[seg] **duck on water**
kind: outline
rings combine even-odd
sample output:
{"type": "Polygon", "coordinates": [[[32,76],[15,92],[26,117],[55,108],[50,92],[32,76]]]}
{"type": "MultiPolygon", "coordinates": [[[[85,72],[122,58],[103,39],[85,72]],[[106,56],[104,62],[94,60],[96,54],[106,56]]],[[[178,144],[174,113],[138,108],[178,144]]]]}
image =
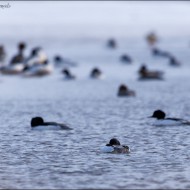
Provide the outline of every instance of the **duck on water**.
{"type": "Polygon", "coordinates": [[[126,145],[121,145],[118,139],[114,138],[112,138],[109,142],[109,143],[105,145],[105,146],[101,148],[101,151],[105,153],[128,153],[130,152],[130,148],[126,145]]]}
{"type": "Polygon", "coordinates": [[[64,124],[55,122],[45,122],[42,117],[37,116],[39,117],[35,117],[31,119],[31,128],[35,130],[59,130],[59,129],[64,130],[71,130],[73,129],[64,124]]]}
{"type": "Polygon", "coordinates": [[[156,118],[156,123],[155,121],[154,125],[159,126],[165,126],[180,125],[190,125],[190,121],[182,119],[183,118],[167,117],[166,116],[166,115],[164,111],[160,110],[156,110],[152,113],[154,114],[148,118],[156,118]]]}

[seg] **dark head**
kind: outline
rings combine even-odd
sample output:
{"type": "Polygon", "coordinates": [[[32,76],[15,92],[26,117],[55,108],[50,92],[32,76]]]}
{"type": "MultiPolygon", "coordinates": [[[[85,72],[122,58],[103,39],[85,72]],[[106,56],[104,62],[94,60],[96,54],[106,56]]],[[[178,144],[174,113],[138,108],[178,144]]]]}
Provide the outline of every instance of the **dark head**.
{"type": "Polygon", "coordinates": [[[101,73],[100,69],[96,68],[94,68],[91,73],[92,75],[101,74],[101,73]]]}
{"type": "Polygon", "coordinates": [[[62,72],[64,74],[67,76],[70,76],[71,75],[69,70],[67,69],[63,69],[62,72]]]}
{"type": "Polygon", "coordinates": [[[58,55],[54,57],[54,61],[57,62],[61,62],[62,61],[62,57],[58,55]]]}
{"type": "Polygon", "coordinates": [[[31,52],[31,56],[36,56],[40,50],[42,48],[39,47],[35,47],[37,48],[33,48],[31,52]]]}
{"type": "Polygon", "coordinates": [[[21,51],[22,51],[26,48],[26,44],[24,42],[20,42],[18,45],[18,49],[21,51]]]}
{"type": "Polygon", "coordinates": [[[120,145],[120,143],[118,139],[114,138],[112,138],[109,143],[111,146],[114,145],[120,145]]]}
{"type": "Polygon", "coordinates": [[[121,86],[120,84],[119,91],[128,91],[128,87],[126,85],[122,84],[121,86]]]}
{"type": "Polygon", "coordinates": [[[130,56],[126,54],[122,55],[121,54],[120,60],[126,62],[132,62],[132,60],[130,56]]]}
{"type": "Polygon", "coordinates": [[[34,127],[44,124],[44,122],[43,118],[39,117],[35,117],[33,118],[32,118],[31,122],[31,126],[34,127]]]}
{"type": "Polygon", "coordinates": [[[108,47],[113,48],[117,47],[116,46],[116,41],[113,39],[109,39],[107,43],[108,47]]]}
{"type": "Polygon", "coordinates": [[[144,64],[143,64],[140,69],[140,70],[145,71],[147,71],[147,66],[144,64]]]}
{"type": "Polygon", "coordinates": [[[162,110],[158,110],[154,111],[153,115],[151,117],[159,119],[164,119],[166,115],[162,110]]]}

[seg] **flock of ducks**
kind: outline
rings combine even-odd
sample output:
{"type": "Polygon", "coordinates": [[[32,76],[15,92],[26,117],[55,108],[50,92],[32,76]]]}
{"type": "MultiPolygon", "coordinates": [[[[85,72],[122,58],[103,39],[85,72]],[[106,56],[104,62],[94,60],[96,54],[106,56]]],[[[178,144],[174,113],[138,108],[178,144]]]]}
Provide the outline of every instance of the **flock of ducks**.
{"type": "MultiPolygon", "coordinates": [[[[54,56],[53,61],[54,65],[50,63],[45,53],[42,48],[38,47],[33,48],[29,56],[27,58],[24,54],[27,45],[23,42],[18,43],[18,51],[16,55],[12,57],[8,65],[5,65],[4,62],[6,58],[6,54],[4,46],[0,45],[0,73],[8,75],[21,75],[26,77],[43,76],[50,75],[53,71],[54,67],[64,67],[61,72],[65,79],[70,80],[76,79],[76,77],[69,69],[70,66],[78,66],[75,62],[65,59],[59,55],[54,56]]],[[[161,57],[168,58],[170,65],[175,66],[180,66],[181,64],[174,55],[167,51],[160,50],[156,45],[158,40],[157,36],[153,32],[147,35],[146,39],[148,43],[151,48],[152,55],[161,57]]],[[[43,118],[39,117],[35,117],[31,119],[31,128],[34,130],[55,129],[71,130],[73,129],[64,124],[53,122],[44,122],[43,118]]],[[[166,114],[161,110],[156,110],[150,118],[156,118],[156,124],[161,126],[166,125],[190,125],[190,122],[182,119],[176,118],[165,118],[166,114]]],[[[164,72],[160,71],[152,71],[148,69],[146,64],[143,63],[140,67],[138,72],[139,76],[139,80],[162,80],[164,72]]],[[[107,153],[130,153],[130,148],[125,145],[121,145],[118,139],[114,138],[100,150],[107,153]]],[[[118,89],[117,97],[135,96],[136,92],[128,88],[125,84],[121,84],[118,89]]],[[[90,73],[90,78],[95,79],[101,79],[103,73],[98,67],[94,67],[90,73]]],[[[133,62],[132,58],[129,55],[125,54],[120,56],[120,61],[129,64],[133,62]]],[[[117,42],[113,39],[109,39],[107,42],[107,47],[114,49],[117,48],[117,42]]]]}

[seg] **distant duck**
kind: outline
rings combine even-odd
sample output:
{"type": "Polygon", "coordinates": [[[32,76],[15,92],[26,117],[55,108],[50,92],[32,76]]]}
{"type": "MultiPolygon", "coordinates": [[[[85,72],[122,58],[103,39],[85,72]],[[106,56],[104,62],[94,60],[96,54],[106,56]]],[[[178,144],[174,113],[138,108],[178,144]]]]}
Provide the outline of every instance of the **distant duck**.
{"type": "Polygon", "coordinates": [[[139,79],[139,80],[146,79],[160,79],[158,80],[163,79],[163,72],[161,71],[149,71],[146,66],[147,65],[142,65],[138,72],[140,76],[139,79]]]}
{"type": "Polygon", "coordinates": [[[26,65],[23,70],[23,76],[28,77],[38,76],[40,77],[48,75],[52,73],[53,71],[53,65],[48,62],[48,60],[47,60],[42,64],[43,63],[39,64],[34,64],[30,66],[26,65]]]}
{"type": "Polygon", "coordinates": [[[94,79],[98,79],[102,78],[102,72],[99,68],[96,68],[92,69],[92,70],[90,74],[90,77],[94,79]]]}
{"type": "Polygon", "coordinates": [[[60,130],[58,129],[66,130],[70,130],[72,129],[64,124],[53,122],[44,122],[43,118],[41,117],[35,117],[31,119],[31,128],[34,130],[60,130]]]}
{"type": "Polygon", "coordinates": [[[174,56],[170,56],[169,59],[169,64],[172,66],[180,66],[181,64],[174,56]]]}
{"type": "Polygon", "coordinates": [[[76,77],[72,74],[71,73],[69,70],[70,69],[63,69],[62,71],[63,75],[64,73],[65,79],[71,80],[69,79],[75,79],[76,77]]]}
{"type": "Polygon", "coordinates": [[[149,33],[146,37],[146,39],[149,45],[151,46],[155,45],[158,40],[158,39],[157,35],[153,32],[149,33]]]}
{"type": "Polygon", "coordinates": [[[24,51],[26,47],[26,44],[24,42],[20,42],[18,45],[18,54],[13,57],[10,62],[11,65],[19,64],[24,63],[25,60],[24,51]]]}
{"type": "Polygon", "coordinates": [[[124,63],[132,63],[132,59],[129,55],[125,54],[120,57],[120,61],[124,63]]]}
{"type": "Polygon", "coordinates": [[[119,86],[118,93],[117,95],[121,97],[130,96],[135,96],[135,91],[128,89],[129,88],[125,85],[123,84],[119,86]]]}
{"type": "Polygon", "coordinates": [[[36,47],[32,49],[31,52],[30,56],[26,59],[25,64],[25,65],[30,66],[40,64],[38,65],[43,64],[49,59],[47,59],[47,55],[45,53],[42,49],[41,47],[36,47]]]}
{"type": "Polygon", "coordinates": [[[61,66],[65,65],[70,66],[76,66],[78,65],[74,62],[64,58],[59,55],[56,55],[54,58],[55,67],[56,66],[61,66]]]}
{"type": "Polygon", "coordinates": [[[154,124],[154,125],[161,126],[179,125],[190,125],[190,121],[185,120],[180,118],[168,118],[164,117],[167,115],[161,110],[158,110],[154,111],[153,115],[149,117],[151,118],[155,118],[157,119],[155,123],[154,124]]]}
{"type": "Polygon", "coordinates": [[[108,40],[107,43],[107,47],[112,48],[116,48],[117,46],[116,40],[112,38],[108,40]]]}
{"type": "Polygon", "coordinates": [[[0,65],[1,67],[4,63],[6,55],[5,49],[3,45],[0,45],[0,65]]]}
{"type": "Polygon", "coordinates": [[[153,48],[152,49],[152,55],[159,57],[170,57],[170,53],[166,51],[163,51],[155,47],[153,48]]]}
{"type": "Polygon", "coordinates": [[[107,146],[102,147],[101,150],[102,152],[107,153],[130,153],[130,149],[129,147],[125,145],[121,145],[118,139],[114,138],[112,138],[108,144],[105,145],[107,146]]]}

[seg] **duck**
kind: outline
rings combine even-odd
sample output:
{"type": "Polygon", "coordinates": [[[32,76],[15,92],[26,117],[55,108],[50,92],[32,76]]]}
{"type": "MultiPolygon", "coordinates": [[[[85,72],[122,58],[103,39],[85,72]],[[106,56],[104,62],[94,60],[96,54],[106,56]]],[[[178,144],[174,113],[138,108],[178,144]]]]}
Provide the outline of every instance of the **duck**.
{"type": "Polygon", "coordinates": [[[49,61],[47,60],[45,61],[43,62],[45,63],[37,64],[37,63],[30,66],[29,65],[25,65],[24,69],[23,70],[23,76],[27,77],[38,76],[40,77],[48,75],[52,73],[53,71],[53,65],[49,63],[49,61]]]}
{"type": "Polygon", "coordinates": [[[51,130],[71,130],[73,129],[64,124],[53,122],[44,122],[44,119],[42,117],[36,116],[38,117],[33,117],[31,120],[31,128],[34,130],[46,130],[44,129],[51,130]]]}
{"type": "Polygon", "coordinates": [[[76,78],[75,75],[71,74],[72,73],[68,70],[70,69],[66,69],[66,68],[62,70],[63,75],[64,73],[65,79],[71,80],[76,78]]]}
{"type": "Polygon", "coordinates": [[[98,79],[102,78],[102,71],[98,68],[93,68],[90,74],[90,77],[94,79],[98,79]]]}
{"type": "Polygon", "coordinates": [[[39,65],[42,64],[46,63],[48,60],[47,56],[41,47],[36,47],[32,49],[30,55],[25,61],[25,66],[31,67],[31,66],[39,64],[39,65]]]}
{"type": "Polygon", "coordinates": [[[158,39],[157,35],[153,32],[150,32],[146,37],[146,39],[149,45],[152,46],[156,44],[158,40],[158,39]]]}
{"type": "Polygon", "coordinates": [[[130,96],[135,96],[135,91],[128,89],[128,87],[126,85],[122,84],[121,84],[118,89],[118,94],[117,95],[121,97],[130,96]]]}
{"type": "Polygon", "coordinates": [[[14,56],[12,58],[10,62],[10,65],[21,64],[25,61],[24,51],[26,48],[26,44],[24,42],[20,42],[17,47],[18,47],[18,54],[17,54],[14,56]]]}
{"type": "Polygon", "coordinates": [[[101,151],[105,153],[114,153],[118,154],[116,153],[121,153],[125,154],[126,153],[130,153],[130,148],[126,145],[121,145],[118,139],[116,138],[112,138],[109,142],[109,143],[105,145],[105,146],[101,148],[101,151]]]}
{"type": "Polygon", "coordinates": [[[155,48],[152,48],[151,52],[152,50],[152,54],[153,56],[162,57],[167,57],[165,58],[170,57],[170,53],[166,51],[161,50],[158,48],[154,47],[155,48]]]}
{"type": "Polygon", "coordinates": [[[163,78],[163,72],[161,71],[150,71],[148,70],[146,65],[144,63],[140,68],[138,72],[140,76],[139,79],[139,80],[146,79],[155,79],[162,80],[163,78]]]}
{"type": "Polygon", "coordinates": [[[129,55],[125,54],[123,54],[122,56],[121,54],[120,60],[121,62],[126,63],[132,63],[132,59],[129,55]]]}
{"type": "Polygon", "coordinates": [[[112,48],[113,49],[117,47],[117,44],[115,39],[112,38],[108,40],[107,43],[107,47],[112,48]]]}
{"type": "Polygon", "coordinates": [[[55,66],[60,66],[64,65],[71,66],[77,66],[77,63],[74,62],[64,58],[59,55],[56,55],[56,57],[55,55],[53,59],[55,66]]]}
{"type": "Polygon", "coordinates": [[[165,112],[161,110],[156,110],[152,113],[154,114],[148,118],[156,118],[156,123],[155,121],[154,125],[159,126],[166,126],[181,125],[190,125],[190,121],[185,120],[180,118],[172,118],[168,117],[167,119],[165,112]]]}

